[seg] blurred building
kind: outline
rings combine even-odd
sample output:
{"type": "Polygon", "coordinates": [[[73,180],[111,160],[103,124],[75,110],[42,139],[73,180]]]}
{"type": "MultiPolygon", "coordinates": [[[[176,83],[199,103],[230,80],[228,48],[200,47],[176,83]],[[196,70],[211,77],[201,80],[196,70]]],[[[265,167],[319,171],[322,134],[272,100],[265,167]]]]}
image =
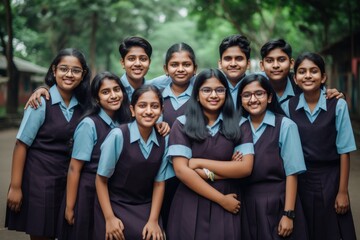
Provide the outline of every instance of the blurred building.
{"type": "Polygon", "coordinates": [[[360,119],[360,31],[355,33],[351,36],[348,36],[337,42],[323,49],[321,52],[322,55],[329,58],[329,61],[327,61],[327,71],[328,77],[327,86],[334,87],[345,93],[351,114],[356,118],[360,119]]]}
{"type": "MultiPolygon", "coordinates": [[[[19,72],[19,105],[24,105],[36,87],[42,84],[44,84],[44,80],[47,70],[46,68],[37,65],[31,62],[15,57],[14,58],[14,62],[19,72]]],[[[0,54],[0,107],[6,106],[7,94],[7,84],[8,80],[7,73],[7,61],[5,56],[0,54]]]]}

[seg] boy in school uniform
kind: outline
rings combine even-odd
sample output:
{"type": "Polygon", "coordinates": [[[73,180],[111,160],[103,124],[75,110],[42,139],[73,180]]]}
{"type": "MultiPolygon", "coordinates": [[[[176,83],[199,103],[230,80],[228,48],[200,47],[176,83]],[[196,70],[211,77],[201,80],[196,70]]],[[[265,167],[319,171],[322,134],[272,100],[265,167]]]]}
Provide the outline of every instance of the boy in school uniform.
{"type": "MultiPolygon", "coordinates": [[[[124,86],[130,101],[134,91],[141,86],[146,83],[147,84],[152,83],[149,81],[145,81],[145,77],[150,67],[152,51],[152,47],[150,43],[144,38],[135,36],[131,36],[124,39],[120,44],[118,49],[121,56],[120,63],[125,72],[121,77],[121,81],[124,86]]],[[[47,99],[49,98],[48,90],[46,86],[42,86],[33,93],[26,104],[25,108],[30,105],[36,109],[41,104],[40,97],[43,96],[47,99]]],[[[156,77],[157,81],[152,84],[158,87],[157,82],[163,82],[168,77],[164,75],[157,78],[156,77]]]]}
{"type": "MultiPolygon", "coordinates": [[[[250,63],[250,54],[251,52],[250,43],[246,37],[239,34],[228,36],[221,41],[219,47],[219,54],[220,58],[218,61],[218,69],[221,70],[228,80],[228,84],[231,95],[233,100],[235,104],[237,99],[239,83],[245,76],[246,71],[249,69],[250,63]]],[[[153,79],[146,82],[146,84],[153,84],[158,87],[163,88],[167,86],[171,82],[171,78],[164,75],[153,79]]],[[[195,76],[191,80],[191,84],[194,84],[195,76]]]]}
{"type": "Polygon", "coordinates": [[[220,58],[218,62],[218,67],[225,75],[228,81],[228,84],[231,95],[235,104],[237,99],[239,85],[240,81],[244,78],[246,74],[246,70],[248,70],[250,65],[250,54],[251,52],[250,43],[246,37],[239,34],[235,35],[232,35],[224,38],[219,46],[219,52],[220,58]]]}
{"type": "MultiPolygon", "coordinates": [[[[278,101],[281,105],[288,100],[297,94],[301,93],[302,91],[295,83],[293,78],[293,74],[291,70],[294,66],[294,60],[292,57],[292,49],[291,45],[282,39],[275,39],[267,42],[263,45],[260,51],[262,59],[260,62],[260,67],[264,74],[269,80],[276,93],[278,101]]],[[[344,94],[340,92],[336,89],[326,89],[327,98],[345,98],[344,94]]]]}

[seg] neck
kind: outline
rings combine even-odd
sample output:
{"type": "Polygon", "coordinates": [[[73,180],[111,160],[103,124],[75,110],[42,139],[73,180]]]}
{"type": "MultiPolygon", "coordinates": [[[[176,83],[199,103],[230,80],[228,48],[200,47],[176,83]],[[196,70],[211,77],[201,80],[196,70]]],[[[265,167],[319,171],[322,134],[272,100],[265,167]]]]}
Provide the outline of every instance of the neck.
{"type": "Polygon", "coordinates": [[[115,111],[107,110],[103,109],[108,116],[114,121],[115,119],[114,120],[115,116],[115,111]]]}
{"type": "Polygon", "coordinates": [[[151,127],[152,128],[147,128],[141,127],[139,124],[138,126],[140,134],[140,135],[145,142],[147,142],[151,133],[153,128],[151,127]]]}
{"type": "Polygon", "coordinates": [[[246,76],[245,75],[244,73],[242,76],[237,79],[228,79],[232,86],[235,87],[237,83],[239,83],[241,80],[242,79],[246,76]]]}
{"type": "Polygon", "coordinates": [[[208,125],[211,126],[213,125],[219,116],[219,112],[215,112],[203,111],[204,115],[207,117],[208,121],[208,125]]]}
{"type": "Polygon", "coordinates": [[[130,78],[127,74],[127,78],[130,85],[135,89],[137,89],[142,86],[145,80],[143,77],[141,80],[135,79],[130,78]]]}
{"type": "Polygon", "coordinates": [[[185,92],[189,85],[189,83],[182,85],[177,85],[173,83],[171,85],[171,89],[175,96],[178,96],[184,92],[185,92]]]}
{"type": "Polygon", "coordinates": [[[287,78],[285,78],[285,79],[273,81],[274,80],[270,80],[270,82],[274,90],[278,96],[282,96],[286,88],[287,84],[287,78]]]}
{"type": "Polygon", "coordinates": [[[252,115],[250,116],[251,122],[255,130],[259,127],[263,120],[265,116],[265,111],[263,114],[259,115],[252,115]]]}
{"type": "Polygon", "coordinates": [[[72,90],[71,92],[65,91],[64,91],[57,86],[57,88],[66,106],[68,106],[72,97],[72,90]]]}
{"type": "Polygon", "coordinates": [[[317,104],[317,103],[319,100],[321,91],[319,90],[321,89],[319,89],[312,91],[304,92],[304,97],[307,103],[310,104],[317,104]]]}

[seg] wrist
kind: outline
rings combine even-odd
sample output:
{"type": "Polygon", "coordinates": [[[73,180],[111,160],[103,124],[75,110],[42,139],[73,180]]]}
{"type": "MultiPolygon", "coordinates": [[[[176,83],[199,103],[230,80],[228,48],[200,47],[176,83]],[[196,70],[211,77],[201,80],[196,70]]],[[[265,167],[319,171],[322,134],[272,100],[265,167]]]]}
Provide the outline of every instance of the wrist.
{"type": "Polygon", "coordinates": [[[151,217],[148,219],[148,223],[154,223],[158,224],[158,218],[154,218],[151,217]]]}
{"type": "Polygon", "coordinates": [[[283,212],[283,216],[285,216],[290,219],[293,220],[295,219],[295,211],[293,210],[284,210],[283,212]]]}
{"type": "Polygon", "coordinates": [[[348,193],[348,189],[339,189],[338,194],[347,194],[348,193]]]}
{"type": "Polygon", "coordinates": [[[11,188],[15,190],[17,190],[21,189],[21,184],[12,184],[11,182],[10,187],[11,188]]]}
{"type": "Polygon", "coordinates": [[[204,171],[208,179],[213,182],[215,178],[215,176],[214,172],[211,171],[206,168],[203,168],[204,171]]]}

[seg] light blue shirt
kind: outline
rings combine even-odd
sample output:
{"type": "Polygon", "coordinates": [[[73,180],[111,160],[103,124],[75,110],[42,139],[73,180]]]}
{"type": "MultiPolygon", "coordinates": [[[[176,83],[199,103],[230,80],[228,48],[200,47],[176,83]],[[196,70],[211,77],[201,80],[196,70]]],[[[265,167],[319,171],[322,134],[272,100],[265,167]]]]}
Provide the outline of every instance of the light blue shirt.
{"type": "MultiPolygon", "coordinates": [[[[108,135],[101,146],[101,153],[98,167],[97,174],[110,178],[114,172],[117,162],[123,150],[124,140],[122,132],[119,128],[113,128],[108,135]]],[[[146,143],[142,138],[139,131],[136,121],[134,121],[128,124],[130,132],[130,143],[134,143],[136,142],[140,145],[141,152],[146,160],[149,156],[151,151],[154,144],[159,146],[159,143],[157,139],[154,127],[146,143]]],[[[167,157],[168,135],[165,139],[165,143],[166,143],[164,155],[162,157],[162,162],[160,168],[156,177],[154,181],[163,181],[171,177],[175,176],[172,167],[168,162],[167,157]]]]}
{"type": "MultiPolygon", "coordinates": [[[[335,121],[337,134],[336,139],[336,143],[338,154],[342,154],[357,150],[356,149],[356,144],[354,136],[350,118],[348,109],[347,104],[345,100],[340,98],[337,102],[335,112],[335,121]]],[[[302,92],[299,97],[299,102],[296,108],[296,110],[303,108],[308,119],[312,124],[316,119],[321,111],[327,111],[326,98],[326,89],[321,89],[320,96],[317,104],[312,112],[311,112],[309,107],[302,92]]],[[[284,104],[284,110],[287,116],[290,116],[289,111],[289,103],[287,100],[284,104]]]]}
{"type": "MultiPolygon", "coordinates": [[[[168,156],[181,156],[191,160],[192,157],[192,150],[188,146],[177,144],[169,146],[168,156]]],[[[241,152],[244,156],[248,154],[254,154],[254,150],[253,143],[244,143],[234,147],[234,153],[237,151],[241,152]]],[[[212,126],[206,125],[207,129],[208,129],[211,136],[215,136],[218,131],[219,131],[223,117],[221,113],[219,116],[212,126]]],[[[183,115],[177,118],[183,125],[186,123],[186,119],[185,115],[183,115]]]]}
{"type": "MultiPolygon", "coordinates": [[[[93,149],[97,142],[97,134],[96,127],[94,121],[90,117],[86,117],[79,123],[75,131],[74,136],[74,144],[73,148],[72,157],[78,160],[90,161],[93,149]]],[[[115,128],[118,124],[111,119],[105,112],[103,109],[100,109],[99,115],[102,120],[111,128],[115,128]]]]}
{"type": "Polygon", "coordinates": [[[277,93],[277,98],[278,102],[280,102],[287,98],[295,96],[295,95],[291,82],[289,78],[287,78],[287,82],[286,87],[284,91],[282,96],[279,96],[277,93]]]}
{"type": "MultiPolygon", "coordinates": [[[[287,81],[285,89],[282,96],[280,96],[277,94],[276,94],[278,102],[280,102],[289,97],[291,97],[295,96],[295,91],[294,93],[293,87],[289,78],[290,77],[287,77],[287,81]]],[[[269,79],[265,72],[261,71],[263,72],[259,72],[256,74],[260,74],[264,76],[269,80],[269,79]]],[[[283,105],[282,103],[281,107],[283,105]]]]}
{"type": "Polygon", "coordinates": [[[162,75],[153,79],[145,81],[146,86],[147,85],[151,85],[155,86],[160,89],[163,89],[172,82],[171,78],[168,76],[164,74],[165,75],[162,75]]]}
{"type": "Polygon", "coordinates": [[[232,97],[235,108],[236,110],[237,106],[237,100],[239,88],[240,84],[242,79],[240,79],[240,80],[234,87],[232,84],[228,79],[227,82],[228,80],[228,85],[230,93],[232,97]]]}
{"type": "MultiPolygon", "coordinates": [[[[279,141],[278,145],[281,150],[280,151],[281,158],[283,159],[284,167],[286,176],[302,173],[306,170],[300,137],[297,126],[293,121],[286,117],[284,117],[281,123],[279,141]]],[[[254,128],[249,115],[248,119],[250,123],[253,136],[254,145],[264,132],[267,127],[270,126],[275,127],[275,117],[274,113],[270,111],[266,111],[265,117],[262,122],[256,130],[254,128]]]]}
{"type": "MultiPolygon", "coordinates": [[[[133,94],[135,90],[131,85],[128,80],[126,73],[124,73],[121,78],[122,79],[120,79],[125,89],[128,96],[130,103],[131,101],[131,99],[133,94]]],[[[142,82],[145,83],[145,80],[142,82]]]]}
{"type": "Polygon", "coordinates": [[[193,88],[193,84],[189,84],[188,88],[182,93],[180,95],[176,96],[175,95],[171,89],[171,83],[165,87],[165,88],[162,93],[163,98],[170,98],[171,103],[175,110],[176,110],[179,108],[190,99],[192,92],[193,88]]]}
{"type": "MultiPolygon", "coordinates": [[[[31,146],[40,128],[43,124],[45,120],[46,110],[46,104],[45,99],[41,96],[41,105],[36,109],[30,108],[30,107],[25,110],[23,118],[18,132],[16,138],[23,142],[28,146],[31,146]]],[[[79,104],[75,96],[72,97],[67,107],[59,92],[55,84],[49,89],[49,93],[51,97],[51,105],[59,104],[61,110],[65,117],[68,122],[70,121],[74,112],[74,108],[79,104]]]]}
{"type": "MultiPolygon", "coordinates": [[[[146,81],[145,84],[149,84],[155,86],[160,89],[163,89],[167,87],[172,81],[171,77],[166,75],[162,75],[153,79],[149,80],[146,81]]],[[[193,85],[196,78],[196,75],[194,75],[190,80],[190,84],[193,85]]]]}

